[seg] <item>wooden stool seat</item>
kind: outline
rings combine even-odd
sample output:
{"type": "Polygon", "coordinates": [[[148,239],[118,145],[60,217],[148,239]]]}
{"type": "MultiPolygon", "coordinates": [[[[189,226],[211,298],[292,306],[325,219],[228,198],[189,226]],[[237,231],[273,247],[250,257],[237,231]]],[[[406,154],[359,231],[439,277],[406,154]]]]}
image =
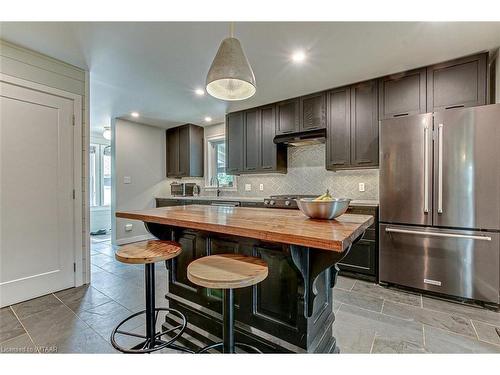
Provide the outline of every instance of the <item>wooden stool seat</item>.
{"type": "Polygon", "coordinates": [[[115,258],[120,262],[132,264],[147,264],[168,260],[177,256],[181,253],[182,249],[179,243],[173,241],[151,240],[123,245],[115,254],[115,258]]]}
{"type": "Polygon", "coordinates": [[[254,257],[237,254],[220,254],[200,258],[190,263],[187,269],[187,275],[189,280],[195,284],[206,288],[223,289],[230,289],[241,288],[254,285],[260,282],[266,278],[268,274],[268,266],[262,259],[254,257]]]}

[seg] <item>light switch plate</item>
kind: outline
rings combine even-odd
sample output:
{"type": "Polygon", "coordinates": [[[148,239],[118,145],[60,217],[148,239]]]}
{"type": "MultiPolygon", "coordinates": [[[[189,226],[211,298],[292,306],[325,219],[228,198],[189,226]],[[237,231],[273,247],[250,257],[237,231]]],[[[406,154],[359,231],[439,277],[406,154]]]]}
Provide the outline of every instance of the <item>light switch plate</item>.
{"type": "Polygon", "coordinates": [[[259,190],[262,191],[264,190],[264,185],[262,184],[259,185],[259,190]]]}
{"type": "Polygon", "coordinates": [[[359,183],[359,190],[360,192],[364,192],[365,190],[365,183],[359,183]]]}
{"type": "Polygon", "coordinates": [[[245,184],[245,191],[251,191],[252,186],[250,185],[252,184],[245,184]]]}
{"type": "Polygon", "coordinates": [[[131,177],[129,176],[124,176],[123,179],[123,183],[126,184],[130,184],[131,182],[131,177]]]}

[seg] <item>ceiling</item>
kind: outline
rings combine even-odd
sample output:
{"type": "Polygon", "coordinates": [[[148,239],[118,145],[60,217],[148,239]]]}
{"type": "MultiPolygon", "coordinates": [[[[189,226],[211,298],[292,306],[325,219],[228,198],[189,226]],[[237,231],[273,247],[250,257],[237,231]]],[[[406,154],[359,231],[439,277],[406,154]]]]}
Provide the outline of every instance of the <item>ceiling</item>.
{"type": "Polygon", "coordinates": [[[250,107],[426,65],[494,48],[500,46],[500,23],[409,22],[405,23],[371,22],[248,22],[235,24],[235,36],[240,39],[256,76],[257,92],[254,97],[242,102],[227,103],[205,95],[201,97],[194,94],[195,88],[203,88],[208,69],[222,39],[228,35],[228,23],[188,22],[132,22],[36,23],[2,22],[0,36],[6,40],[48,55],[90,71],[91,108],[91,127],[98,132],[115,117],[129,118],[130,111],[138,111],[141,116],[136,121],[162,127],[168,127],[187,122],[204,125],[204,116],[211,116],[214,124],[223,121],[225,112],[250,107]],[[307,57],[302,64],[292,63],[291,53],[297,50],[305,50],[307,57]]]}

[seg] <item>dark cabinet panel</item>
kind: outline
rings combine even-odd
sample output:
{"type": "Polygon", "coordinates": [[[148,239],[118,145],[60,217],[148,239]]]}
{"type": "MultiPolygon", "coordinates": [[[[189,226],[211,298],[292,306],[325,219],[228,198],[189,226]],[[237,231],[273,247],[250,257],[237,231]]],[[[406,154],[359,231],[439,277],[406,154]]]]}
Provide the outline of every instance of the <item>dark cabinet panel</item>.
{"type": "Polygon", "coordinates": [[[286,255],[279,246],[271,247],[261,245],[253,247],[257,257],[261,258],[267,263],[269,270],[268,277],[260,283],[253,287],[254,299],[255,303],[254,307],[253,321],[262,321],[271,320],[282,325],[292,327],[296,327],[298,314],[296,301],[299,297],[299,290],[300,286],[298,282],[300,275],[297,269],[289,262],[287,253],[286,255]]]}
{"type": "Polygon", "coordinates": [[[376,243],[373,241],[360,240],[359,242],[352,246],[348,254],[338,263],[339,269],[352,272],[370,275],[374,274],[375,266],[375,251],[376,243]]]}
{"type": "Polygon", "coordinates": [[[365,233],[362,240],[352,246],[349,252],[338,264],[341,274],[352,274],[375,281],[377,280],[378,274],[378,233],[379,229],[378,222],[378,207],[374,206],[350,206],[347,212],[351,214],[372,215],[374,218],[374,222],[365,233]]]}
{"type": "Polygon", "coordinates": [[[435,65],[427,68],[427,109],[429,112],[455,108],[477,106],[486,104],[487,64],[487,54],[485,53],[455,60],[435,65]]]}
{"type": "Polygon", "coordinates": [[[411,71],[384,77],[379,80],[379,116],[380,120],[396,117],[407,116],[426,112],[426,68],[411,71]]]}
{"type": "Polygon", "coordinates": [[[276,105],[276,134],[285,134],[298,131],[300,130],[300,103],[298,98],[289,100],[283,101],[276,105]]]}
{"type": "Polygon", "coordinates": [[[326,145],[326,169],[332,169],[350,166],[350,88],[346,87],[328,92],[327,97],[327,107],[328,111],[326,145]]]}
{"type": "Polygon", "coordinates": [[[179,174],[179,127],[175,128],[169,129],[166,132],[166,157],[167,173],[167,177],[177,177],[179,174]]]}
{"type": "Polygon", "coordinates": [[[281,173],[286,172],[287,158],[287,149],[281,145],[277,145],[273,142],[276,130],[276,105],[270,105],[245,111],[228,114],[226,124],[226,150],[227,159],[226,163],[227,174],[262,173],[281,173]]]}
{"type": "Polygon", "coordinates": [[[244,171],[256,171],[260,165],[260,155],[261,151],[260,144],[260,138],[261,134],[260,129],[260,122],[261,109],[255,109],[244,112],[244,171]]]}
{"type": "Polygon", "coordinates": [[[192,124],[188,124],[181,126],[166,130],[166,153],[167,177],[203,177],[203,128],[192,124]]]}
{"type": "Polygon", "coordinates": [[[326,93],[316,93],[311,95],[300,97],[300,112],[301,116],[300,121],[300,131],[306,131],[315,129],[326,128],[326,93]]]}
{"type": "Polygon", "coordinates": [[[260,108],[260,155],[261,155],[260,162],[260,169],[265,170],[276,170],[277,166],[277,146],[273,141],[275,134],[276,115],[275,110],[275,106],[270,106],[260,108]]]}
{"type": "Polygon", "coordinates": [[[377,82],[373,80],[357,84],[351,87],[351,165],[357,167],[371,167],[378,166],[378,111],[377,88],[377,82]]]}
{"type": "Polygon", "coordinates": [[[179,129],[179,140],[178,138],[179,146],[179,165],[178,176],[181,177],[189,176],[190,159],[189,136],[190,136],[189,131],[189,126],[180,126],[179,129]]]}
{"type": "Polygon", "coordinates": [[[226,174],[239,174],[243,169],[243,157],[244,135],[244,112],[234,112],[236,113],[231,113],[226,116],[226,151],[227,155],[226,164],[226,174]]]}

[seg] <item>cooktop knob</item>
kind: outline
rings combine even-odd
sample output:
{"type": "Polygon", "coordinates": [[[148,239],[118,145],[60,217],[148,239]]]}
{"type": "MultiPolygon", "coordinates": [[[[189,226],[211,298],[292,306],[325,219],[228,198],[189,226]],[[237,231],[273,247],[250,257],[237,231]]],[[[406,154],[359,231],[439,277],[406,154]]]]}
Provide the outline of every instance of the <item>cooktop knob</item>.
{"type": "Polygon", "coordinates": [[[275,201],[273,200],[272,200],[268,203],[271,205],[275,205],[275,201]]]}
{"type": "Polygon", "coordinates": [[[285,200],[285,206],[290,206],[291,202],[287,200],[286,202],[285,200]]]}
{"type": "Polygon", "coordinates": [[[268,200],[264,200],[264,204],[267,205],[269,204],[269,201],[268,200]]]}

